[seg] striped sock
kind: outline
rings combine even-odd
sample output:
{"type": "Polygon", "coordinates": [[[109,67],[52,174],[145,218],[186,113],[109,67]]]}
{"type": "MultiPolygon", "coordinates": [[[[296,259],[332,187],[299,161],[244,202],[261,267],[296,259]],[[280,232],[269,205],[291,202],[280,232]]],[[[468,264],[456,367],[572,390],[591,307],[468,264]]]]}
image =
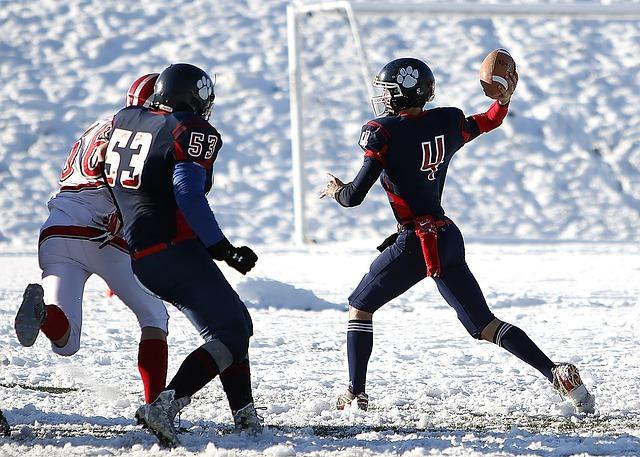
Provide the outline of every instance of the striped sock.
{"type": "Polygon", "coordinates": [[[350,385],[350,391],[356,395],[365,391],[366,376],[367,368],[373,345],[373,325],[372,321],[362,320],[349,320],[347,332],[347,345],[350,385]]]}
{"type": "Polygon", "coordinates": [[[555,365],[521,329],[503,321],[498,327],[494,336],[493,342],[506,350],[541,372],[549,381],[553,381],[552,369],[555,365]]]}

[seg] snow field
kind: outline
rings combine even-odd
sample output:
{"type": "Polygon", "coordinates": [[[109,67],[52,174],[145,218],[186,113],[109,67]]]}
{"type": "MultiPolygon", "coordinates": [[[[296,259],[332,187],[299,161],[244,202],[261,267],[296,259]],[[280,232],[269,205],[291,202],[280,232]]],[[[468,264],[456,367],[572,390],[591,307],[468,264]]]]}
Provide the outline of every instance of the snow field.
{"type": "MultiPolygon", "coordinates": [[[[597,414],[587,418],[573,415],[569,403],[562,402],[537,372],[494,345],[471,340],[428,279],[378,312],[374,318],[375,344],[367,382],[373,405],[370,413],[334,411],[334,400],[346,384],[346,298],[375,255],[372,247],[353,248],[345,244],[296,249],[281,247],[259,248],[260,262],[248,278],[225,269],[225,273],[239,291],[259,291],[249,300],[256,331],[250,347],[256,403],[263,407],[268,430],[260,440],[228,434],[231,418],[218,381],[199,392],[182,416],[182,445],[170,455],[314,456],[351,455],[636,455],[640,445],[640,404],[637,394],[639,359],[636,353],[640,309],[637,302],[640,246],[620,244],[557,244],[497,245],[469,243],[468,260],[497,316],[522,328],[555,360],[575,362],[597,399],[597,414]]],[[[163,455],[154,438],[134,426],[132,414],[143,399],[135,365],[138,331],[130,313],[117,299],[104,298],[102,281],[92,279],[87,287],[82,349],[73,359],[54,356],[42,337],[31,350],[20,347],[13,334],[12,321],[25,283],[38,279],[37,266],[33,255],[3,255],[3,261],[12,273],[0,279],[0,334],[6,335],[0,354],[0,386],[23,384],[32,388],[0,387],[0,403],[13,426],[13,438],[0,440],[0,455],[143,455],[150,451],[163,455]],[[78,390],[58,395],[32,389],[61,386],[78,390]]],[[[181,314],[170,307],[170,377],[184,356],[200,343],[198,336],[181,314]]]]}

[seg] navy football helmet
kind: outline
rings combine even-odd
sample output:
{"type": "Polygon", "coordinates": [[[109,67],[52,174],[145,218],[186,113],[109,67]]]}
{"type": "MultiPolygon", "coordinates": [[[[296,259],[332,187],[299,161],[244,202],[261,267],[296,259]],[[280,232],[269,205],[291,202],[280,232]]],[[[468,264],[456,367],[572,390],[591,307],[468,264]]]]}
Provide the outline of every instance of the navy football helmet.
{"type": "Polygon", "coordinates": [[[169,65],[160,75],[155,84],[154,93],[151,99],[151,106],[168,112],[189,111],[208,119],[215,99],[214,88],[214,83],[205,71],[193,65],[182,63],[169,65]]]}
{"type": "Polygon", "coordinates": [[[421,60],[413,58],[399,58],[387,63],[374,78],[373,86],[382,90],[381,94],[370,98],[375,116],[379,116],[386,113],[395,114],[404,109],[415,107],[423,108],[424,104],[433,100],[435,92],[435,78],[429,66],[421,60]]]}

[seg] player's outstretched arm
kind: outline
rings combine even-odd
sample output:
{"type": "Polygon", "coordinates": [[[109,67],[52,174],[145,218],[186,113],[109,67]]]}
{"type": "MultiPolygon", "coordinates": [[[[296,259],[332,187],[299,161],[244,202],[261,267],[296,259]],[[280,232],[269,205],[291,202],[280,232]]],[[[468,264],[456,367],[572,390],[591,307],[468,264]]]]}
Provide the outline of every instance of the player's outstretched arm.
{"type": "Polygon", "coordinates": [[[325,197],[329,197],[335,199],[336,195],[339,191],[345,184],[339,179],[330,173],[327,173],[329,177],[328,181],[324,188],[321,190],[319,198],[321,199],[325,197]]]}
{"type": "Polygon", "coordinates": [[[509,83],[509,88],[507,89],[500,85],[498,87],[500,94],[486,112],[472,115],[465,118],[462,127],[462,134],[465,144],[476,138],[481,134],[495,129],[501,125],[508,112],[509,103],[514,92],[518,81],[518,74],[515,72],[505,75],[509,83]]]}
{"type": "Polygon", "coordinates": [[[320,198],[329,197],[333,198],[341,205],[345,207],[351,207],[359,205],[364,199],[370,189],[376,181],[384,168],[377,160],[372,157],[365,157],[362,168],[352,182],[345,184],[333,175],[329,174],[330,178],[325,187],[320,194],[320,198]]]}

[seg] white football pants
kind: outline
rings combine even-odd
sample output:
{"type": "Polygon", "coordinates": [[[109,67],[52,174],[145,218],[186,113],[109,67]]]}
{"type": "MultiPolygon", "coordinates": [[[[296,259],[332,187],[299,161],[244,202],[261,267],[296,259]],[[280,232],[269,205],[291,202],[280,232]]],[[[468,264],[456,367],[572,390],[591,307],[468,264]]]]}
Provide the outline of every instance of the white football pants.
{"type": "Polygon", "coordinates": [[[88,240],[53,237],[45,240],[40,246],[38,253],[44,291],[44,300],[46,305],[55,305],[61,308],[69,320],[70,334],[67,344],[63,347],[58,347],[52,344],[52,348],[55,353],[66,356],[76,353],[79,349],[82,324],[82,300],[85,283],[93,273],[104,279],[113,292],[134,312],[141,328],[148,327],[155,327],[167,332],[168,326],[168,315],[164,302],[144,291],[135,278],[131,268],[129,255],[108,244],[102,249],[98,249],[100,243],[88,240]]]}

